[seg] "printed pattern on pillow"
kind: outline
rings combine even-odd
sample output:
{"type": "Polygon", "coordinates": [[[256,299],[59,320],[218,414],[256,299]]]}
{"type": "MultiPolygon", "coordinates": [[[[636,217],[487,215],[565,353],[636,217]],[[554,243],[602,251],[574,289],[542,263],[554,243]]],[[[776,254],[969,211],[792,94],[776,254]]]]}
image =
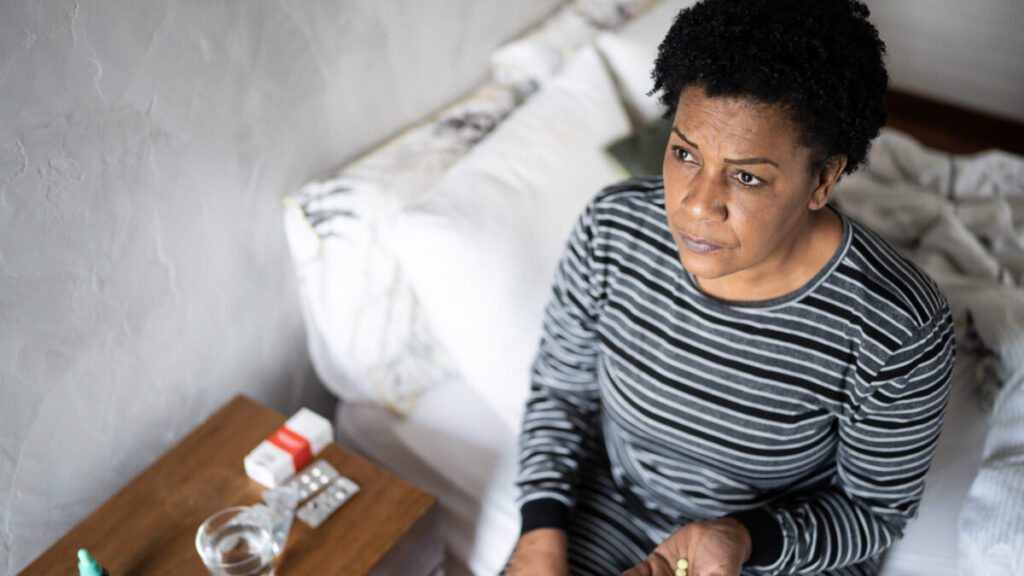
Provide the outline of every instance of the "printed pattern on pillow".
{"type": "Polygon", "coordinates": [[[514,87],[522,94],[528,94],[534,91],[546,80],[554,76],[577,49],[588,43],[601,31],[616,29],[642,12],[658,0],[576,0],[564,6],[537,28],[526,35],[506,44],[495,51],[491,59],[493,77],[496,82],[514,87]]]}
{"type": "Polygon", "coordinates": [[[284,200],[285,231],[299,280],[300,292],[312,360],[319,377],[331,391],[347,401],[379,402],[400,414],[408,414],[422,389],[452,374],[451,366],[421,312],[418,302],[401,269],[385,246],[388,223],[402,206],[414,201],[480,140],[489,134],[520,102],[518,93],[509,86],[489,84],[422,124],[408,130],[341,169],[330,178],[309,183],[284,200]]]}

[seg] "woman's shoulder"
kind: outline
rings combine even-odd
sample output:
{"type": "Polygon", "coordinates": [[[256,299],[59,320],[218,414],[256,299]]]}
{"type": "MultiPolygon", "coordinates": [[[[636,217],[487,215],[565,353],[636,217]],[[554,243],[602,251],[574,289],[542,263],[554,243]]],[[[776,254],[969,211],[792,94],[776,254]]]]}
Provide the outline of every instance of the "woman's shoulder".
{"type": "MultiPolygon", "coordinates": [[[[590,245],[591,250],[600,255],[612,267],[648,266],[655,262],[662,266],[672,261],[678,266],[677,251],[668,228],[664,206],[664,193],[661,175],[626,180],[603,188],[592,198],[582,216],[577,229],[590,245]]],[[[655,273],[648,269],[646,273],[655,273]]]]}
{"type": "Polygon", "coordinates": [[[877,314],[881,314],[911,330],[922,329],[937,322],[942,322],[949,314],[949,305],[944,295],[934,280],[923,270],[878,234],[853,219],[846,218],[852,228],[849,247],[838,272],[856,291],[858,305],[869,307],[877,314]]]}
{"type": "Polygon", "coordinates": [[[664,209],[664,189],[663,180],[660,175],[652,175],[632,178],[607,186],[598,192],[591,201],[591,205],[596,209],[639,204],[643,206],[664,209]]]}
{"type": "Polygon", "coordinates": [[[593,226],[597,236],[604,237],[610,234],[649,237],[648,240],[663,244],[665,236],[672,240],[667,231],[667,224],[665,216],[663,177],[656,175],[629,179],[607,186],[599,191],[591,200],[587,206],[585,216],[593,226]]]}

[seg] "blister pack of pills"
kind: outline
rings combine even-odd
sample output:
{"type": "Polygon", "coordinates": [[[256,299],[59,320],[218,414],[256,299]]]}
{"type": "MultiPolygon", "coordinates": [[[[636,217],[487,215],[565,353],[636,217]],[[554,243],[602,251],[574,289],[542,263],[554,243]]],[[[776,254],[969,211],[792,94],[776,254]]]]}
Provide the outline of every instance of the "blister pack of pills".
{"type": "Polygon", "coordinates": [[[322,490],[308,502],[300,507],[296,515],[301,520],[313,528],[318,527],[332,514],[359,491],[360,487],[352,480],[343,476],[339,476],[322,490]]]}
{"type": "Polygon", "coordinates": [[[331,482],[339,477],[339,473],[331,464],[319,458],[298,472],[283,485],[294,487],[298,494],[300,505],[312,497],[331,482]]]}
{"type": "Polygon", "coordinates": [[[312,528],[316,528],[353,496],[358,492],[360,487],[351,479],[343,476],[330,464],[322,459],[318,459],[297,473],[283,485],[294,487],[299,496],[299,507],[296,513],[297,517],[312,528]]]}

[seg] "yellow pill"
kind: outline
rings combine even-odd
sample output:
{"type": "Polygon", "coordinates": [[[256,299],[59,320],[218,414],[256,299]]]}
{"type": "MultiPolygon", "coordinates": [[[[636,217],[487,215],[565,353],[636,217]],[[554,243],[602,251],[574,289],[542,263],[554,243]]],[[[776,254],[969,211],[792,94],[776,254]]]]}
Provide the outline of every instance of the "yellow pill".
{"type": "Polygon", "coordinates": [[[675,576],[687,576],[687,569],[683,568],[677,568],[676,573],[675,571],[675,576]]]}
{"type": "Polygon", "coordinates": [[[685,570],[688,569],[688,564],[689,566],[687,559],[683,558],[682,558],[678,560],[677,565],[677,569],[685,570]]]}

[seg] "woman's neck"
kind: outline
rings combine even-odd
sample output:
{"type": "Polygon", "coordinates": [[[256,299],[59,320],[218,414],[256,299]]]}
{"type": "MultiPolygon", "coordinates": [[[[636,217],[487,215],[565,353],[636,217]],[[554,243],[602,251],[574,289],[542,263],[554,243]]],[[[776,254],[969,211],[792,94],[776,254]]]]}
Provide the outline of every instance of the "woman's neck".
{"type": "Polygon", "coordinates": [[[790,244],[787,251],[776,258],[781,264],[771,270],[743,270],[721,278],[707,279],[696,278],[697,285],[705,293],[721,300],[750,302],[771,300],[795,292],[812,280],[828,263],[842,242],[843,232],[842,220],[834,210],[828,207],[811,213],[807,223],[790,244]]]}

